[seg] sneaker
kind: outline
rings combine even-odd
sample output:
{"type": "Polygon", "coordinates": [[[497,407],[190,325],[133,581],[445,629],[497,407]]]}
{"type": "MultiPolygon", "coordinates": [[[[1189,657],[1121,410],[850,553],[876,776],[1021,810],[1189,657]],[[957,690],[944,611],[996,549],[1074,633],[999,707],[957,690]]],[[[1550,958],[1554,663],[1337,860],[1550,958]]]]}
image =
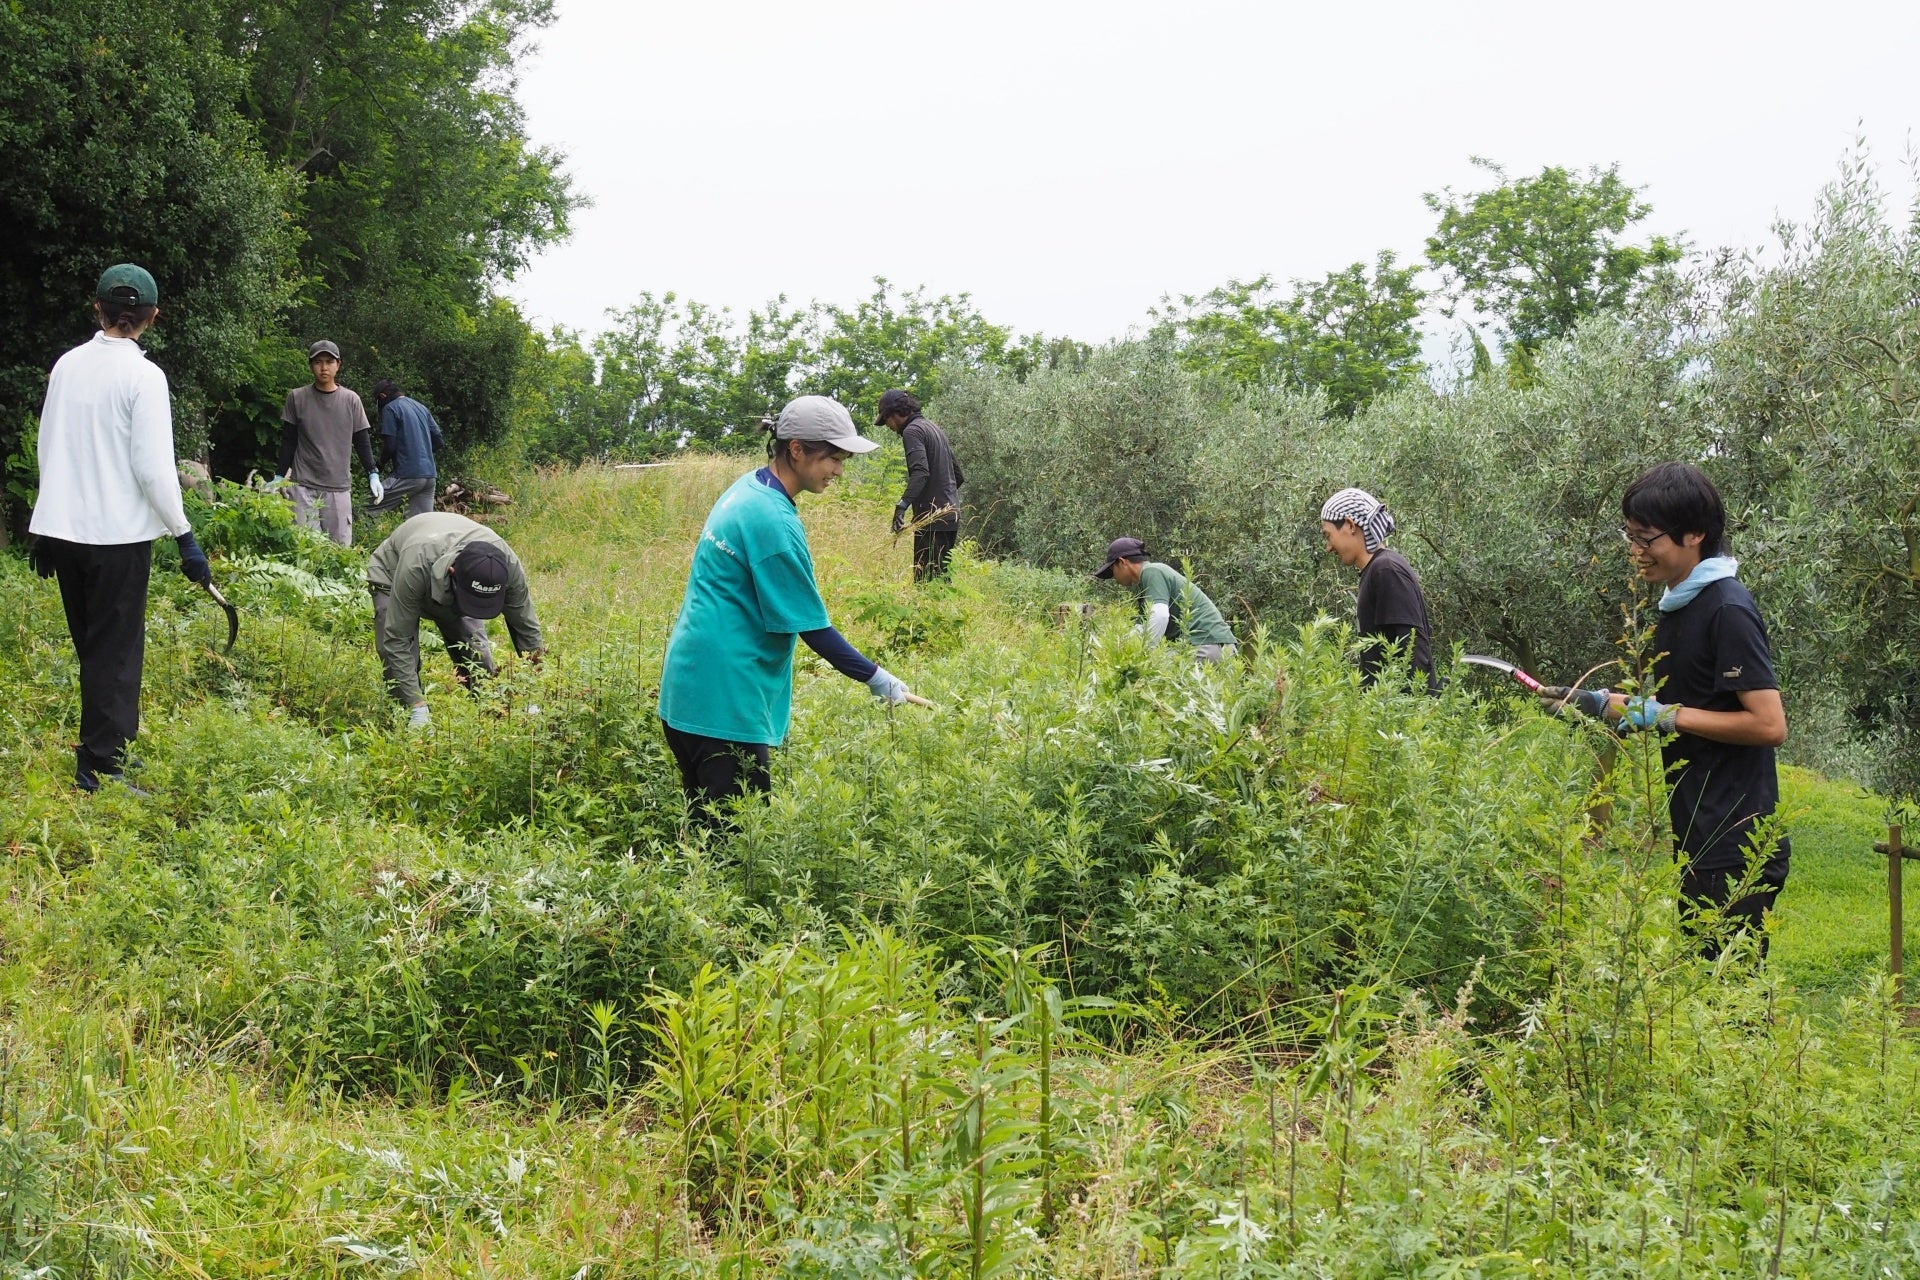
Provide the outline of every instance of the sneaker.
{"type": "Polygon", "coordinates": [[[150,794],[126,781],[123,771],[100,772],[77,766],[74,783],[77,789],[89,794],[97,793],[105,783],[117,784],[130,794],[138,798],[147,798],[150,794]]]}

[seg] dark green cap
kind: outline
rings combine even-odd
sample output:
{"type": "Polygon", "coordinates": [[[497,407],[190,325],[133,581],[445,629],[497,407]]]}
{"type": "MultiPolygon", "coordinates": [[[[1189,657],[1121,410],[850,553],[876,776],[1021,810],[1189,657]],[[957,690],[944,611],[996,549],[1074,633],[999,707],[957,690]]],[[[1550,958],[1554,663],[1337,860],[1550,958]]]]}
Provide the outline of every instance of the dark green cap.
{"type": "Polygon", "coordinates": [[[123,263],[110,266],[99,279],[96,294],[98,300],[140,306],[158,306],[158,286],[152,275],[144,268],[134,264],[123,263]]]}

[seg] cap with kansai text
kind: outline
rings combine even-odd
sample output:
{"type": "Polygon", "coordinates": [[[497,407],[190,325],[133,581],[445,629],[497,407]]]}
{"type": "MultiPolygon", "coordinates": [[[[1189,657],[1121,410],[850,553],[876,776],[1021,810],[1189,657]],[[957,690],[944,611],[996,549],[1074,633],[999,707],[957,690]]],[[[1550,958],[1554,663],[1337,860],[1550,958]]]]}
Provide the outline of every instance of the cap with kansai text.
{"type": "Polygon", "coordinates": [[[452,567],[452,583],[456,607],[462,616],[483,620],[501,616],[505,607],[509,568],[507,556],[499,547],[487,542],[469,542],[456,554],[452,567]]]}

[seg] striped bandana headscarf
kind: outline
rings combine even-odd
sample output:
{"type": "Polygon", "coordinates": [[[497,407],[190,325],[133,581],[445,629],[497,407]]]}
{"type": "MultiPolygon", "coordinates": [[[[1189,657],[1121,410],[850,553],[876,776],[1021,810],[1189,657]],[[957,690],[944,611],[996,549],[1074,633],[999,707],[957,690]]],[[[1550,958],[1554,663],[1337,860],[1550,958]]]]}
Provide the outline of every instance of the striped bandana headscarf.
{"type": "Polygon", "coordinates": [[[1362,533],[1366,549],[1370,554],[1379,551],[1396,528],[1395,522],[1385,505],[1365,490],[1350,487],[1340,490],[1327,500],[1321,509],[1320,520],[1336,524],[1350,519],[1362,533]]]}

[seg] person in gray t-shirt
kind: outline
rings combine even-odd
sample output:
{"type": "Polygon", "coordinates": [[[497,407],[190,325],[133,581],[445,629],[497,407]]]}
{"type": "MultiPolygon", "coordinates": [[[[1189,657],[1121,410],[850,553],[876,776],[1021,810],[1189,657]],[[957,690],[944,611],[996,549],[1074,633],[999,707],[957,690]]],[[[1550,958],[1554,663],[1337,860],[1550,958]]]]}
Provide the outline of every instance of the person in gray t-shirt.
{"type": "Polygon", "coordinates": [[[341,363],[338,347],[323,339],[310,347],[313,384],[292,389],[285,399],[279,472],[290,480],[297,523],[320,530],[339,545],[351,545],[352,528],[350,453],[357,453],[368,474],[371,494],[376,505],[384,496],[371,448],[371,427],[360,396],[336,382],[341,363]]]}

